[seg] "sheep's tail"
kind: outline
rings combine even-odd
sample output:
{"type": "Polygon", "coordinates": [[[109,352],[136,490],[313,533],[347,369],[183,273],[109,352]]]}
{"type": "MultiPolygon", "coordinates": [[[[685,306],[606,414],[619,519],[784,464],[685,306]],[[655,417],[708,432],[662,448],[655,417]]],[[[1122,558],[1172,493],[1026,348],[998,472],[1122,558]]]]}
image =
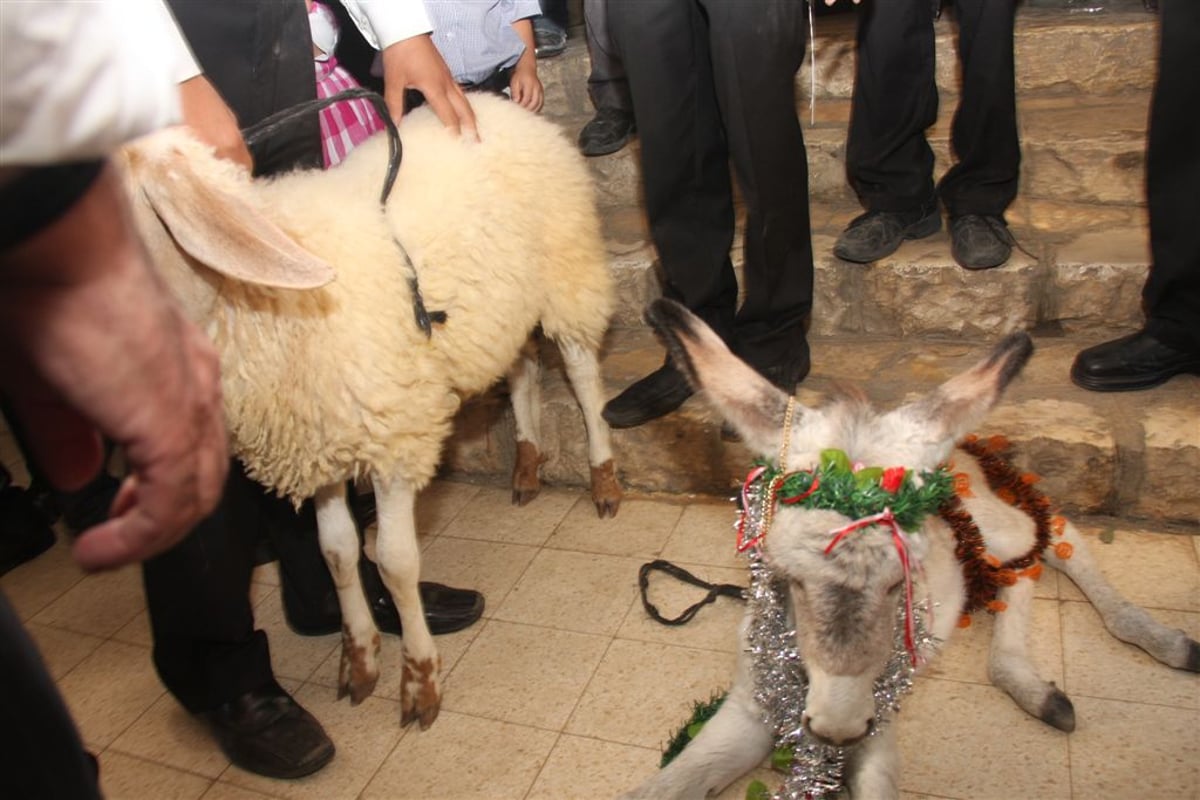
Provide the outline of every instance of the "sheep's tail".
{"type": "MultiPolygon", "coordinates": [[[[356,99],[365,99],[372,104],[385,124],[389,146],[389,156],[380,198],[381,212],[385,207],[399,171],[403,150],[397,127],[388,110],[384,98],[377,93],[361,87],[346,90],[336,95],[301,103],[275,113],[244,129],[242,135],[248,147],[270,137],[296,119],[339,102],[356,99]]],[[[393,241],[402,256],[412,297],[414,317],[418,326],[427,338],[431,338],[433,322],[442,323],[447,319],[444,311],[429,312],[424,305],[416,267],[398,238],[393,234],[393,241]]]]}

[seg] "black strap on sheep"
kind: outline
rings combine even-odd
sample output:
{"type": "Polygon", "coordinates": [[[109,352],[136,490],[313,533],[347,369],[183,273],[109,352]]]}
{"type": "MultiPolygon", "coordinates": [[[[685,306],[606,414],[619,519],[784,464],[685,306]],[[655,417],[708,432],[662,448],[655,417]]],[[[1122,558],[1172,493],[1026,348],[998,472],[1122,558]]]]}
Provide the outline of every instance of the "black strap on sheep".
{"type": "MultiPolygon", "coordinates": [[[[336,103],[358,99],[366,99],[375,107],[387,130],[389,146],[389,157],[380,198],[381,209],[385,208],[398,173],[403,149],[397,128],[387,108],[384,98],[376,92],[362,88],[352,88],[330,97],[304,102],[277,112],[242,130],[243,139],[249,148],[269,138],[298,118],[311,114],[336,103]]],[[[408,275],[407,279],[413,299],[413,312],[418,326],[427,337],[431,337],[433,323],[444,323],[447,317],[444,311],[429,312],[426,308],[420,289],[416,268],[405,248],[393,234],[393,241],[403,258],[408,275]]]]}

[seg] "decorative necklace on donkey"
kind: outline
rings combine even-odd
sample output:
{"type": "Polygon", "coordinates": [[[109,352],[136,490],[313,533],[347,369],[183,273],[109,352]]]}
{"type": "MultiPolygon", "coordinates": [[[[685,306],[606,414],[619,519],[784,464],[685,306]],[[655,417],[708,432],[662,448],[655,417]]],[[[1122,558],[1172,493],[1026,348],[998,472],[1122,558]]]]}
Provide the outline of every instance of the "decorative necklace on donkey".
{"type": "MultiPolygon", "coordinates": [[[[926,621],[932,613],[927,602],[914,600],[913,577],[922,569],[911,553],[909,534],[918,531],[928,514],[938,514],[952,528],[969,595],[960,625],[965,625],[974,610],[1003,611],[995,596],[999,587],[1041,573],[1040,556],[1059,517],[1050,517],[1048,499],[1032,488],[1033,476],[1019,474],[1003,454],[1009,443],[999,436],[983,442],[971,436],[958,445],[978,460],[993,491],[1032,517],[1037,525],[1036,544],[1030,552],[1002,564],[987,553],[977,526],[958,498],[972,495],[966,474],[953,472],[950,463],[917,474],[901,466],[885,467],[854,464],[843,450],[822,450],[817,468],[786,472],[788,446],[795,400],[790,400],[785,414],[784,437],[776,467],[763,460],[757,461],[742,484],[737,524],[737,551],[749,555],[751,580],[746,596],[751,618],[747,638],[754,676],[755,698],[776,738],[772,767],[788,774],[784,784],[773,796],[760,780],[750,784],[746,800],[817,800],[838,795],[845,787],[846,747],[823,743],[805,735],[803,717],[808,678],[797,648],[795,624],[790,615],[786,580],[775,575],[765,561],[761,547],[779,505],[834,511],[854,521],[829,531],[828,555],[850,535],[874,526],[888,528],[903,570],[903,592],[897,605],[892,652],[882,673],[874,681],[875,711],[869,735],[877,734],[900,707],[900,700],[911,688],[921,651],[938,645],[926,621]]],[[[696,704],[693,719],[675,735],[663,758],[664,767],[716,712],[725,696],[720,694],[707,703],[696,704]]]]}

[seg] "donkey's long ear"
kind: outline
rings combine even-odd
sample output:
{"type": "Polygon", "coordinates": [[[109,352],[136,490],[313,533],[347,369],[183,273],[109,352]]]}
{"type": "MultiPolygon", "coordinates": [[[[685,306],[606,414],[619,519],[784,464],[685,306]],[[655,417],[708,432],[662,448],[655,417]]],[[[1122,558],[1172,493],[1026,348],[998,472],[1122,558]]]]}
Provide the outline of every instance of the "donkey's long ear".
{"type": "Polygon", "coordinates": [[[915,404],[913,411],[924,418],[936,439],[956,441],[979,425],[998,400],[1007,386],[1029,360],[1034,348],[1031,338],[1026,333],[1014,333],[1002,340],[987,357],[968,370],[947,381],[929,396],[915,404]]]}
{"type": "Polygon", "coordinates": [[[741,434],[748,447],[759,453],[773,455],[779,446],[788,396],[733,354],[719,337],[701,320],[677,302],[659,298],[647,308],[646,317],[668,349],[677,367],[683,372],[694,387],[705,392],[709,400],[729,423],[741,434]]]}
{"type": "Polygon", "coordinates": [[[180,248],[190,256],[211,269],[237,280],[264,286],[293,289],[311,289],[326,285],[337,277],[333,267],[298,245],[275,224],[245,202],[205,179],[178,148],[161,148],[150,154],[139,153],[135,145],[126,160],[147,200],[180,248]]]}

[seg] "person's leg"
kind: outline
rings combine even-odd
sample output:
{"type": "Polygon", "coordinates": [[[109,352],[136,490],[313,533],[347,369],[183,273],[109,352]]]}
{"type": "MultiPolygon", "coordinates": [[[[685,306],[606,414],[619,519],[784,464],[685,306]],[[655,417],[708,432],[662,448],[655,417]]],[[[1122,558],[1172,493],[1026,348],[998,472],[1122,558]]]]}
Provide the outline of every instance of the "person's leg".
{"type": "Polygon", "coordinates": [[[144,563],[143,576],[153,637],[153,660],[163,683],[189,712],[196,714],[212,710],[244,694],[265,687],[276,688],[265,633],[255,629],[249,589],[261,523],[256,505],[261,489],[247,477],[239,462],[232,463],[220,506],[177,547],[144,563]]]}
{"type": "Polygon", "coordinates": [[[789,392],[809,371],[809,358],[804,326],[812,307],[813,263],[809,214],[807,163],[803,136],[796,110],[795,75],[804,58],[807,24],[804,5],[790,0],[767,0],[754,4],[752,13],[741,0],[700,0],[708,16],[710,47],[716,89],[729,147],[746,206],[743,279],[744,299],[735,321],[735,349],[741,357],[789,392]]]}
{"type": "Polygon", "coordinates": [[[1194,114],[1180,112],[1200,104],[1200,85],[1195,76],[1200,73],[1200,5],[1188,0],[1161,0],[1159,70],[1150,111],[1147,152],[1147,192],[1149,209],[1152,264],[1142,295],[1147,322],[1140,332],[1083,350],[1072,365],[1071,376],[1076,385],[1098,391],[1134,390],[1154,387],[1181,373],[1200,374],[1200,230],[1195,223],[1200,217],[1200,124],[1194,114]]]}
{"type": "Polygon", "coordinates": [[[1014,0],[955,0],[954,10],[959,32],[958,46],[962,73],[961,94],[952,124],[951,143],[956,160],[939,183],[938,193],[950,218],[967,214],[1002,216],[1017,194],[1020,162],[1020,148],[1016,121],[1015,68],[1013,47],[1015,6],[1014,0]]]}
{"type": "Polygon", "coordinates": [[[559,55],[565,50],[567,37],[568,13],[566,0],[540,0],[541,14],[533,18],[532,23],[535,41],[535,54],[538,59],[559,55]]]}
{"type": "MultiPolygon", "coordinates": [[[[609,6],[610,30],[627,75],[639,131],[645,206],[652,236],[665,277],[663,293],[697,313],[723,337],[731,341],[738,288],[729,255],[733,237],[734,215],[727,149],[713,85],[708,26],[696,0],[641,0],[635,3],[614,3],[609,6]]],[[[684,378],[669,364],[633,385],[606,405],[604,417],[614,427],[630,427],[674,410],[692,393],[684,378]]]]}
{"type": "Polygon", "coordinates": [[[1200,225],[1200,122],[1194,113],[1181,113],[1181,109],[1196,109],[1200,102],[1200,4],[1186,0],[1166,0],[1160,3],[1161,27],[1161,50],[1159,76],[1151,112],[1147,158],[1147,183],[1151,249],[1154,262],[1143,291],[1148,331],[1166,345],[1200,354],[1200,225]]]}
{"type": "Polygon", "coordinates": [[[162,682],[187,711],[205,718],[228,758],[243,769],[272,777],[288,778],[306,775],[323,767],[334,756],[334,748],[318,722],[287,695],[274,678],[266,635],[255,627],[248,593],[259,533],[263,524],[260,512],[263,489],[248,478],[239,464],[233,463],[220,506],[182,544],[144,564],[143,575],[153,638],[153,660],[162,682]]]}
{"type": "Polygon", "coordinates": [[[583,7],[586,39],[590,62],[588,89],[596,114],[579,133],[579,146],[582,153],[589,156],[606,155],[620,150],[632,137],[635,131],[632,101],[623,65],[616,53],[608,28],[608,0],[584,0],[583,7]]]}
{"type": "Polygon", "coordinates": [[[0,796],[8,798],[69,798],[83,800],[101,797],[96,760],[86,752],[82,740],[66,706],[34,643],[4,596],[0,594],[0,700],[0,796]]]}
{"type": "Polygon", "coordinates": [[[846,148],[847,177],[867,212],[852,222],[836,243],[834,253],[844,259],[859,262],[872,261],[890,254],[906,239],[930,235],[940,228],[932,173],[934,158],[924,132],[936,121],[938,105],[932,8],[929,0],[865,0],[859,8],[855,80],[846,148]]]}
{"type": "Polygon", "coordinates": [[[987,269],[1004,263],[1010,255],[1013,241],[1005,225],[1004,212],[1018,193],[1020,154],[1016,117],[1015,68],[1013,48],[1015,12],[1015,0],[955,0],[954,12],[958,25],[962,88],[951,131],[952,146],[956,161],[939,183],[938,193],[950,219],[953,254],[960,265],[970,269],[987,269]]]}

